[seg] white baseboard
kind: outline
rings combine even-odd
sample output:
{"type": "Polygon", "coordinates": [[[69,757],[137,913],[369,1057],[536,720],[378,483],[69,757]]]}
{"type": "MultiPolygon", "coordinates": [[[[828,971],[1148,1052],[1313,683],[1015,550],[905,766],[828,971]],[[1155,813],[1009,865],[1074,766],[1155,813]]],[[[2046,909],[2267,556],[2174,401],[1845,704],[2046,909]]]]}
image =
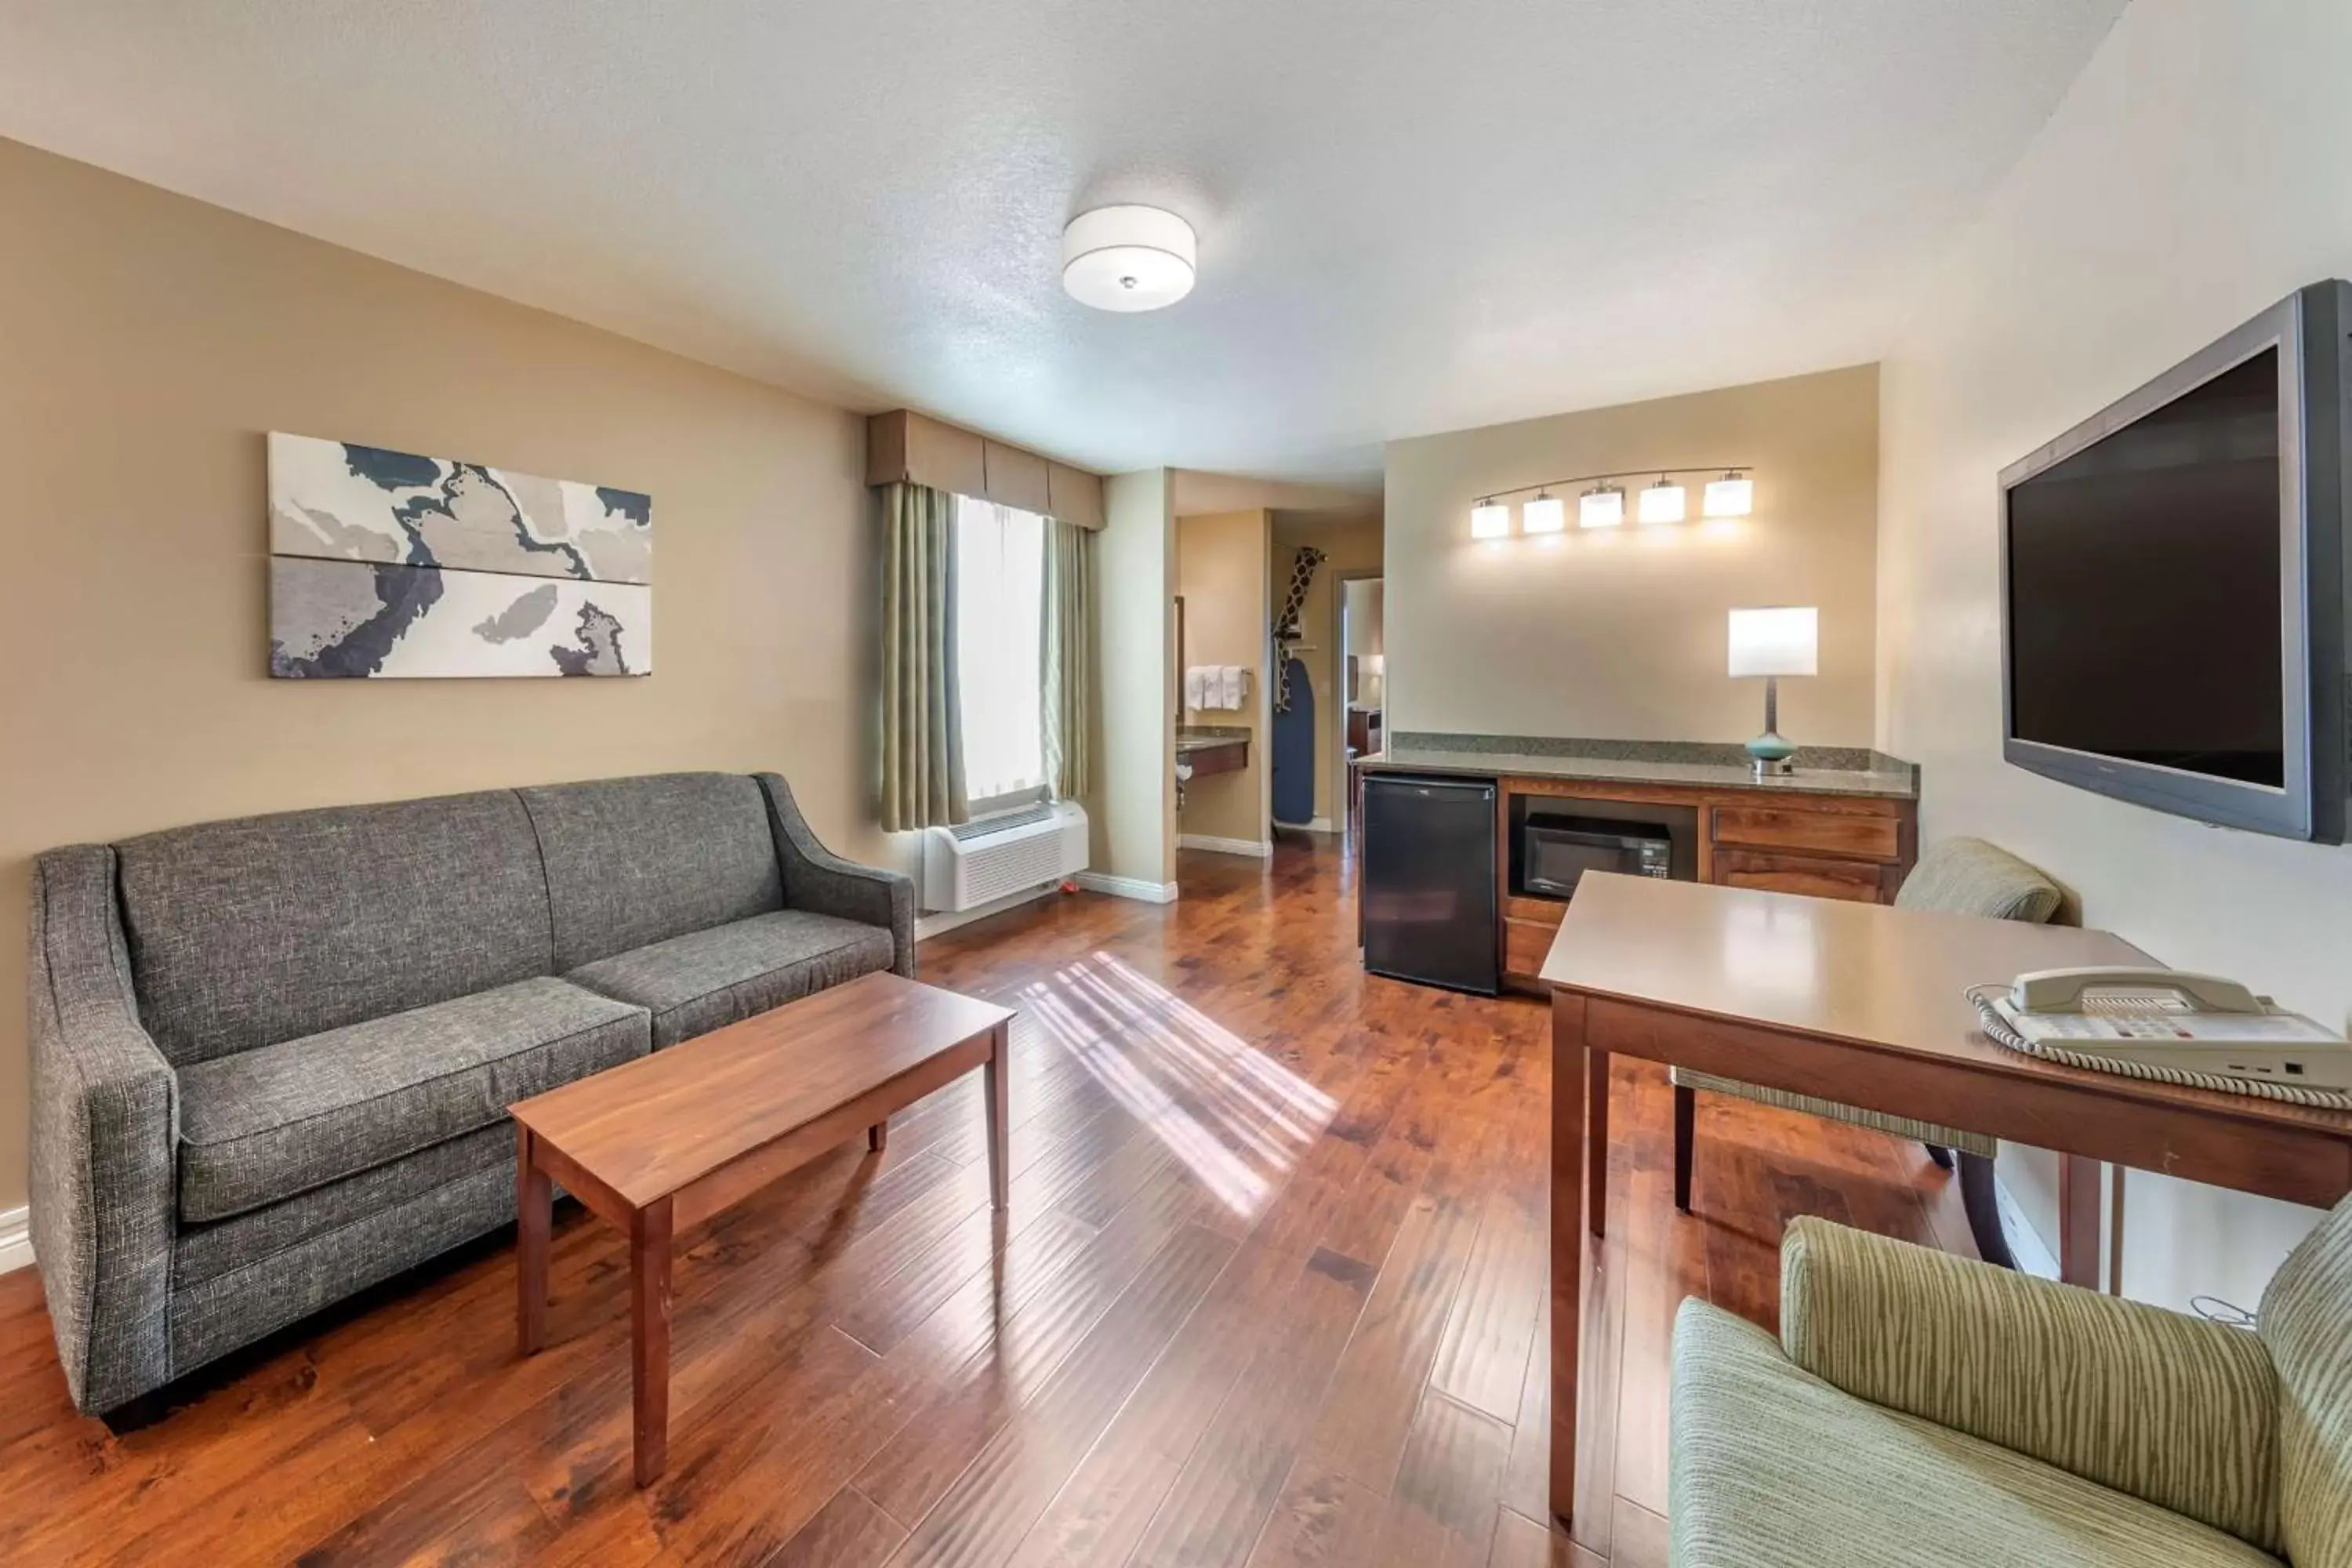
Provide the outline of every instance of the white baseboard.
{"type": "Polygon", "coordinates": [[[29,1230],[29,1213],[27,1207],[20,1206],[7,1211],[0,1211],[0,1273],[9,1272],[34,1263],[34,1256],[29,1230]]]}
{"type": "Polygon", "coordinates": [[[2004,1234],[2020,1271],[2055,1281],[2062,1275],[2058,1260],[2028,1219],[2006,1184],[1995,1178],[1996,1205],[2004,1234]]]}
{"type": "Polygon", "coordinates": [[[1075,878],[1080,887],[1088,890],[1151,903],[1163,904],[1177,901],[1178,889],[1176,882],[1157,883],[1139,879],[1118,877],[1094,871],[1081,871],[1075,878]]]}
{"type": "Polygon", "coordinates": [[[1307,826],[1307,831],[1321,834],[1333,834],[1339,831],[1328,816],[1317,816],[1307,826]]]}
{"type": "Polygon", "coordinates": [[[1015,892],[967,910],[929,912],[919,915],[915,922],[915,938],[919,942],[1050,895],[1059,888],[1061,882],[1057,879],[1015,892]]]}
{"type": "Polygon", "coordinates": [[[1265,842],[1202,835],[1179,835],[1178,847],[1258,858],[1269,858],[1272,852],[1272,846],[1265,842]]]}

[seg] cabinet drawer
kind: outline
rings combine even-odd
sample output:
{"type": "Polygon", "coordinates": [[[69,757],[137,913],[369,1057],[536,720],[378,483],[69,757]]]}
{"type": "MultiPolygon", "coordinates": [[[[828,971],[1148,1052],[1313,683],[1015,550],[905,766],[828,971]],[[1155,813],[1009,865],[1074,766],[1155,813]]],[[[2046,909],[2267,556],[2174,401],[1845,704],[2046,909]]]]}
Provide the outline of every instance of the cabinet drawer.
{"type": "Polygon", "coordinates": [[[1796,849],[1892,861],[1900,858],[1900,826],[1890,816],[1815,811],[1783,806],[1715,806],[1712,815],[1712,837],[1717,844],[1796,849]]]}
{"type": "Polygon", "coordinates": [[[1504,921],[1505,931],[1503,972],[1507,974],[1532,977],[1539,973],[1558,933],[1558,925],[1508,919],[1504,921]]]}
{"type": "Polygon", "coordinates": [[[1882,900],[1882,867],[1873,863],[1719,848],[1714,856],[1714,880],[1719,885],[1876,903],[1882,900]]]}

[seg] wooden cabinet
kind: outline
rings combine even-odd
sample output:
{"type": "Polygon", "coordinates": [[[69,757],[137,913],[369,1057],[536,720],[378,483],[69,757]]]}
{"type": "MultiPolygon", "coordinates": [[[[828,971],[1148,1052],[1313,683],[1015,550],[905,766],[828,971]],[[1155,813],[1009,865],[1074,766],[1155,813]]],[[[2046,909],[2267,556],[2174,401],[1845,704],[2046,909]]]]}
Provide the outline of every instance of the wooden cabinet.
{"type": "Polygon", "coordinates": [[[1717,848],[1713,880],[1719,885],[1866,902],[1883,902],[1886,868],[1873,861],[1717,848]]]}
{"type": "Polygon", "coordinates": [[[1717,846],[1738,846],[1823,853],[1885,862],[1897,858],[1901,846],[1901,824],[1882,814],[1775,806],[1718,805],[1711,810],[1711,837],[1717,846]]]}
{"type": "Polygon", "coordinates": [[[1510,896],[1510,834],[1515,797],[1540,797],[1560,805],[1579,799],[1692,808],[1699,826],[1695,866],[1700,881],[1767,891],[1859,901],[1890,902],[1916,857],[1916,804],[1903,799],[1809,794],[1778,785],[1758,788],[1636,784],[1507,775],[1497,781],[1497,872],[1503,900],[1498,921],[1505,984],[1533,990],[1566,906],[1555,901],[1510,896]]]}

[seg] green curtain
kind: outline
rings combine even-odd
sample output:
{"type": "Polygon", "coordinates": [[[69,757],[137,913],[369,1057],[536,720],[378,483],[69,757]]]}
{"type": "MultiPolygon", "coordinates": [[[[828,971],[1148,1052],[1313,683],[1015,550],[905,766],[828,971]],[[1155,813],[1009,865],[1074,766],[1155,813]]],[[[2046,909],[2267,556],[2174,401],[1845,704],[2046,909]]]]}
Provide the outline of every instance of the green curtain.
{"type": "Polygon", "coordinates": [[[1062,520],[1046,519],[1042,597],[1044,732],[1047,773],[1057,798],[1076,800],[1087,794],[1091,761],[1087,722],[1093,681],[1089,633],[1092,591],[1091,531],[1062,520]]]}
{"type": "Polygon", "coordinates": [[[957,694],[953,495],[919,484],[899,481],[883,489],[882,700],[880,746],[880,815],[885,830],[900,831],[967,821],[957,694]]]}

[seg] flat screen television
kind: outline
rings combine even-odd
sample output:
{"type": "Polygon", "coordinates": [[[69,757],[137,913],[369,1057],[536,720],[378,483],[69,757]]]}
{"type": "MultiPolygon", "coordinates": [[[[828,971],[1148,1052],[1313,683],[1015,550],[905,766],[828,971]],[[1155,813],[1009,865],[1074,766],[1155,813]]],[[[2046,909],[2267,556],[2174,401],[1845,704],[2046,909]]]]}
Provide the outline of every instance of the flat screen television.
{"type": "Polygon", "coordinates": [[[2352,331],[2352,286],[2338,280],[2304,289],[2001,473],[2005,759],[2053,779],[2179,816],[2292,837],[2341,843],[2346,828],[2347,703],[2347,458],[2352,448],[2347,332],[2352,331]]]}

